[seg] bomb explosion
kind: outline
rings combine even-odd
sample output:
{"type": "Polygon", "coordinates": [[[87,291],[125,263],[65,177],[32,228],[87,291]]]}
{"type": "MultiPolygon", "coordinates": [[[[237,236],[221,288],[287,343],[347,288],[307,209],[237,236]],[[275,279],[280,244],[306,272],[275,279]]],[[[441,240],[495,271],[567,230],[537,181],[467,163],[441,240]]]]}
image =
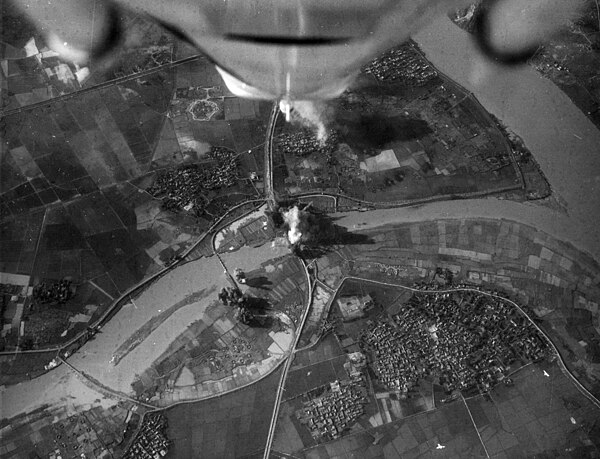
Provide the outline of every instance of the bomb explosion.
{"type": "Polygon", "coordinates": [[[305,248],[315,249],[324,245],[330,245],[337,242],[339,236],[337,228],[327,216],[319,213],[310,208],[310,204],[305,206],[301,205],[279,210],[282,219],[282,223],[288,227],[287,237],[290,244],[297,248],[305,248]]]}
{"type": "Polygon", "coordinates": [[[286,116],[287,121],[296,122],[309,129],[313,132],[316,139],[323,145],[328,141],[329,134],[325,124],[325,104],[314,101],[292,101],[282,100],[280,103],[280,109],[286,116]]]}
{"type": "Polygon", "coordinates": [[[301,221],[301,212],[297,206],[295,206],[290,209],[281,213],[285,224],[289,227],[288,234],[288,239],[290,244],[294,245],[299,243],[303,235],[299,228],[301,221]]]}
{"type": "Polygon", "coordinates": [[[294,101],[292,105],[294,112],[302,123],[315,131],[315,136],[321,144],[325,144],[328,136],[328,132],[326,128],[323,113],[324,110],[323,105],[313,101],[294,101]]]}

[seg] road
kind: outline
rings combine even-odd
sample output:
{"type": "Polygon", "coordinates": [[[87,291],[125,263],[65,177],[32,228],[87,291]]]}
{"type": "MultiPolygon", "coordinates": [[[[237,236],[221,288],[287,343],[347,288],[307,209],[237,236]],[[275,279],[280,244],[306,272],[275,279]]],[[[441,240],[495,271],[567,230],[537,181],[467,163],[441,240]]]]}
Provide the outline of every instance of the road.
{"type": "MultiPolygon", "coordinates": [[[[124,310],[120,310],[116,320],[110,320],[127,300],[128,296],[120,297],[113,305],[113,314],[105,318],[105,326],[95,339],[71,355],[65,365],[60,365],[37,378],[4,388],[0,388],[0,404],[2,408],[2,418],[10,418],[37,408],[43,403],[54,407],[68,402],[69,408],[87,404],[98,404],[94,401],[99,399],[103,405],[114,403],[119,399],[131,400],[129,380],[145,363],[146,359],[161,353],[160,347],[171,341],[177,328],[166,325],[162,328],[167,339],[162,339],[162,331],[146,344],[147,352],[137,353],[135,358],[120,370],[108,363],[120,339],[125,338],[158,312],[173,298],[173,302],[186,295],[185,291],[207,287],[210,279],[219,278],[223,281],[221,266],[216,258],[201,262],[198,266],[212,265],[212,273],[200,272],[194,268],[192,263],[186,263],[178,273],[176,283],[171,271],[175,264],[165,268],[160,283],[152,282],[152,278],[132,288],[141,289],[147,287],[154,290],[146,294],[152,301],[141,304],[137,301],[124,310]],[[192,280],[197,278],[204,279],[201,285],[192,280]],[[65,393],[70,394],[66,399],[65,393]]],[[[173,321],[180,312],[193,320],[197,319],[203,305],[197,302],[195,307],[179,310],[168,318],[171,325],[178,321],[173,321]]],[[[282,356],[270,373],[280,368],[286,356],[282,356]]],[[[264,200],[256,200],[257,206],[264,205],[264,200]]],[[[214,227],[202,237],[213,233],[214,227]]],[[[223,396],[226,391],[213,396],[223,396]]],[[[185,327],[190,322],[184,321],[185,327]]],[[[237,386],[232,391],[242,388],[237,386]]],[[[245,218],[244,214],[238,218],[245,218]]],[[[187,250],[194,250],[193,246],[187,250]]]]}
{"type": "MultiPolygon", "coordinates": [[[[476,293],[482,295],[509,303],[525,317],[547,341],[557,359],[558,365],[562,373],[566,375],[573,383],[580,392],[593,404],[600,410],[600,401],[583,386],[565,364],[563,357],[553,341],[518,304],[510,299],[497,294],[475,288],[463,287],[455,287],[457,288],[435,290],[430,292],[440,294],[460,291],[476,293]]],[[[281,379],[278,387],[278,391],[263,458],[268,459],[271,451],[273,439],[276,429],[278,416],[286,378],[293,359],[293,354],[305,349],[297,349],[297,344],[310,307],[310,302],[304,314],[303,320],[297,331],[297,337],[289,357],[286,361],[282,373],[281,379]]],[[[418,293],[425,293],[428,291],[403,285],[368,279],[352,276],[344,276],[341,280],[337,288],[332,294],[333,299],[346,280],[352,280],[376,284],[394,288],[402,289],[418,293]]]]}
{"type": "MultiPolygon", "coordinates": [[[[473,93],[487,110],[494,114],[524,139],[542,168],[563,208],[505,201],[497,199],[470,199],[458,201],[429,203],[416,207],[400,209],[385,209],[364,213],[357,212],[344,214],[335,222],[352,230],[372,228],[398,222],[433,220],[440,218],[482,218],[507,219],[533,226],[592,255],[596,260],[600,259],[600,233],[596,227],[600,217],[600,155],[598,151],[600,133],[560,90],[529,68],[506,70],[484,62],[474,48],[468,36],[445,18],[441,18],[415,37],[425,53],[435,66],[473,93]]],[[[274,408],[265,451],[266,458],[271,448],[285,380],[310,307],[310,299],[297,332],[290,356],[285,362],[274,408]]],[[[270,202],[274,202],[272,159],[272,143],[278,111],[276,103],[270,117],[265,148],[265,195],[270,202]]],[[[543,331],[535,326],[549,341],[556,352],[561,369],[596,407],[600,407],[598,401],[582,386],[566,367],[555,345],[543,331]]],[[[85,90],[95,90],[121,81],[113,80],[85,90]]],[[[512,300],[495,295],[487,294],[511,303],[530,319],[512,300]]],[[[138,290],[156,277],[132,287],[138,290]]],[[[114,303],[115,308],[128,296],[129,292],[114,303]]],[[[47,105],[56,100],[49,100],[38,105],[47,105]]],[[[127,78],[138,78],[144,75],[138,74],[127,78]]],[[[183,60],[168,65],[183,64],[183,60]]],[[[36,108],[30,105],[22,110],[36,108]]],[[[76,96],[71,93],[64,98],[76,96]]],[[[169,267],[155,277],[168,271],[169,267]]],[[[109,312],[103,319],[111,317],[109,312]]],[[[1,114],[5,116],[13,111],[1,114]]]]}
{"type": "MultiPolygon", "coordinates": [[[[230,213],[247,204],[255,204],[256,208],[264,203],[264,199],[256,199],[242,202],[232,207],[209,228],[199,239],[183,252],[180,258],[175,262],[165,267],[161,270],[131,287],[117,298],[112,304],[97,320],[90,328],[100,328],[108,322],[125,303],[129,300],[130,296],[164,275],[182,263],[185,259],[196,247],[202,243],[207,236],[213,234],[218,226],[228,217],[230,213]]],[[[61,352],[81,339],[88,331],[83,331],[69,341],[59,346],[44,349],[1,351],[0,355],[31,354],[53,352],[51,351],[61,352]]],[[[244,218],[245,214],[239,218],[244,218]]]]}
{"type": "MultiPolygon", "coordinates": [[[[335,216],[337,224],[354,231],[378,227],[388,224],[433,220],[441,218],[477,218],[506,219],[532,226],[574,246],[600,261],[600,233],[596,224],[600,219],[600,151],[600,132],[567,97],[561,90],[529,67],[511,68],[501,67],[487,61],[477,50],[470,37],[463,31],[451,23],[447,17],[440,17],[414,37],[433,65],[475,95],[485,109],[499,118],[514,132],[522,137],[538,162],[549,181],[558,204],[544,206],[537,203],[520,203],[491,198],[427,203],[409,208],[380,209],[368,212],[341,213],[335,216]]],[[[510,303],[529,319],[550,344],[557,356],[560,368],[593,404],[600,408],[598,400],[583,387],[566,366],[557,348],[549,338],[515,302],[496,295],[496,297],[510,303]]],[[[264,458],[268,457],[273,432],[270,433],[264,458]]]]}
{"type": "Polygon", "coordinates": [[[26,111],[31,111],[41,107],[46,107],[52,104],[78,97],[83,94],[91,92],[147,76],[162,70],[185,64],[204,57],[203,55],[199,54],[167,63],[141,72],[116,78],[91,86],[82,88],[76,91],[39,102],[31,104],[21,107],[9,110],[0,111],[0,119],[8,116],[26,111]]]}
{"type": "Polygon", "coordinates": [[[277,389],[277,393],[266,444],[263,456],[264,459],[269,459],[276,427],[281,402],[288,372],[294,359],[294,355],[304,326],[308,317],[313,297],[313,287],[306,263],[302,260],[309,289],[308,290],[308,294],[307,303],[301,320],[296,332],[296,336],[287,359],[284,364],[279,384],[277,389]]]}
{"type": "MultiPolygon", "coordinates": [[[[557,358],[559,366],[562,372],[571,379],[580,392],[598,408],[600,409],[600,401],[584,387],[567,367],[562,356],[554,342],[546,332],[540,328],[532,318],[516,303],[510,299],[500,295],[475,288],[463,287],[455,287],[457,288],[435,290],[431,292],[438,293],[450,293],[458,291],[469,292],[475,293],[486,296],[506,302],[510,304],[533,325],[536,329],[546,340],[552,349],[557,358]]],[[[356,280],[364,282],[373,283],[390,287],[395,287],[411,291],[417,293],[422,293],[428,291],[402,285],[378,281],[352,276],[345,276],[341,281],[340,286],[346,280],[356,280]]]]}
{"type": "Polygon", "coordinates": [[[272,168],[273,158],[273,141],[277,120],[279,113],[279,103],[274,102],[271,112],[267,129],[265,145],[264,146],[264,177],[263,177],[265,197],[270,207],[273,207],[275,200],[275,196],[273,184],[273,172],[272,168]]]}

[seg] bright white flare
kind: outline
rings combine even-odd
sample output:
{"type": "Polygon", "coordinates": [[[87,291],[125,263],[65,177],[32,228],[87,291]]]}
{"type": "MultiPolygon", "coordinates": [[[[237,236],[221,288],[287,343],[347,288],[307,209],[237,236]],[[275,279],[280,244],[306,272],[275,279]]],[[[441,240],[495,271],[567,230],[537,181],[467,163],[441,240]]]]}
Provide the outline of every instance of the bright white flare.
{"type": "Polygon", "coordinates": [[[290,116],[292,108],[292,105],[290,101],[286,99],[282,99],[279,103],[280,110],[285,116],[287,122],[291,121],[290,120],[290,116]]]}
{"type": "Polygon", "coordinates": [[[289,227],[288,236],[289,241],[291,244],[295,244],[299,242],[303,234],[299,231],[300,217],[300,210],[296,206],[282,213],[282,215],[285,222],[289,227]]]}

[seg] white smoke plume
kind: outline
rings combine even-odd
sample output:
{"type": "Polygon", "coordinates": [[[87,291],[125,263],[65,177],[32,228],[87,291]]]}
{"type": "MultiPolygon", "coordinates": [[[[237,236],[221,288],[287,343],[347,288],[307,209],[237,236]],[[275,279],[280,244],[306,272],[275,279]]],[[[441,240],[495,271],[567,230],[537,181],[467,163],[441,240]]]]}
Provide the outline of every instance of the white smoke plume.
{"type": "Polygon", "coordinates": [[[300,219],[300,211],[296,205],[294,207],[282,213],[283,220],[289,226],[288,237],[290,244],[295,244],[299,242],[302,236],[302,234],[299,229],[300,219]]]}
{"type": "Polygon", "coordinates": [[[326,126],[325,127],[324,114],[325,108],[322,103],[314,101],[291,101],[291,107],[293,110],[292,114],[293,118],[315,131],[315,134],[318,140],[322,143],[326,141],[328,136],[326,126]]]}

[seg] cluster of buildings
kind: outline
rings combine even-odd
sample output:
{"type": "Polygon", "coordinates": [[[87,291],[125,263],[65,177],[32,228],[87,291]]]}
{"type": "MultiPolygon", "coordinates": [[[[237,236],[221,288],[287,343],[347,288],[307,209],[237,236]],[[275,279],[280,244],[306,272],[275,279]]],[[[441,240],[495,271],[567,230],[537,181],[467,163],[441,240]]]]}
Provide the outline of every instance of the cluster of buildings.
{"type": "Polygon", "coordinates": [[[23,287],[19,285],[9,284],[0,283],[0,294],[13,295],[18,295],[22,293],[23,289],[23,287]]]}
{"type": "Polygon", "coordinates": [[[332,130],[327,131],[327,136],[321,139],[316,136],[309,129],[304,129],[300,131],[292,133],[284,133],[279,136],[277,140],[278,149],[285,154],[290,154],[298,156],[307,156],[313,153],[318,153],[323,154],[327,157],[332,155],[338,144],[338,136],[336,132],[332,130]]]}
{"type": "MultiPolygon", "coordinates": [[[[163,200],[163,209],[173,211],[192,211],[199,215],[203,212],[206,203],[205,192],[209,190],[233,186],[237,179],[237,164],[232,154],[228,154],[227,159],[220,161],[212,167],[208,167],[196,164],[186,165],[158,175],[156,181],[147,191],[155,197],[163,200]]],[[[223,155],[220,151],[217,155],[223,155]]]]}
{"type": "Polygon", "coordinates": [[[213,146],[207,154],[207,157],[216,161],[221,162],[226,162],[234,160],[236,155],[233,151],[225,147],[213,146]]]}
{"type": "Polygon", "coordinates": [[[345,380],[331,382],[324,395],[303,403],[304,407],[297,411],[296,415],[300,422],[306,426],[315,440],[327,441],[339,438],[345,429],[351,427],[364,412],[363,405],[368,402],[366,386],[345,380]]]}
{"type": "Polygon", "coordinates": [[[237,337],[232,340],[231,346],[230,346],[233,352],[237,354],[246,351],[250,351],[252,348],[252,344],[245,339],[241,337],[237,337]]]}
{"type": "Polygon", "coordinates": [[[417,294],[393,316],[393,320],[374,323],[360,333],[360,347],[371,356],[375,373],[385,386],[405,395],[422,378],[437,378],[447,391],[477,389],[484,393],[505,378],[511,364],[519,360],[523,362],[539,360],[547,355],[547,344],[532,325],[514,309],[504,302],[469,292],[454,292],[456,293],[417,294]]]}
{"type": "Polygon", "coordinates": [[[370,295],[366,294],[367,295],[360,296],[342,297],[336,300],[338,306],[344,321],[349,321],[361,318],[365,316],[367,310],[371,308],[374,304],[370,295]]]}
{"type": "Polygon", "coordinates": [[[145,71],[168,64],[172,61],[173,48],[171,44],[165,45],[153,46],[143,50],[143,57],[138,60],[134,58],[134,63],[127,62],[117,68],[113,73],[115,78],[120,78],[145,71]]]}
{"type": "Polygon", "coordinates": [[[428,337],[425,331],[420,328],[414,329],[409,336],[405,336],[394,326],[385,320],[371,325],[360,333],[359,341],[361,349],[371,356],[373,370],[381,383],[389,389],[406,394],[411,387],[415,385],[419,379],[427,376],[431,373],[422,363],[427,357],[425,350],[428,337]]]}
{"type": "Polygon", "coordinates": [[[124,459],[158,459],[167,455],[170,443],[166,436],[167,422],[166,417],[160,414],[149,414],[144,419],[142,427],[131,445],[122,457],[124,459]]]}
{"type": "MultiPolygon", "coordinates": [[[[482,285],[467,283],[463,282],[459,283],[453,283],[450,285],[444,285],[444,283],[424,281],[417,281],[412,284],[412,288],[427,292],[436,292],[440,290],[447,292],[451,290],[455,292],[464,292],[463,288],[471,291],[475,290],[489,294],[502,296],[505,298],[509,298],[509,296],[495,289],[489,289],[482,285]]],[[[452,283],[452,278],[448,281],[452,283]]],[[[436,275],[437,277],[437,270],[436,275]]]]}
{"type": "Polygon", "coordinates": [[[32,293],[34,301],[37,303],[58,303],[63,304],[71,298],[73,294],[72,281],[65,279],[63,279],[57,282],[50,283],[43,282],[35,286],[32,293]]]}
{"type": "Polygon", "coordinates": [[[292,193],[320,190],[332,192],[350,191],[354,185],[363,186],[366,180],[366,172],[360,168],[358,157],[347,144],[341,143],[334,148],[326,152],[324,156],[317,155],[307,158],[301,156],[295,161],[286,161],[289,176],[285,178],[286,189],[292,193]]]}
{"type": "Polygon", "coordinates": [[[405,44],[386,53],[369,64],[364,70],[365,72],[373,75],[380,81],[387,81],[391,82],[400,80],[404,83],[416,86],[422,86],[438,75],[435,69],[415,50],[411,44],[405,44]]]}
{"type": "Polygon", "coordinates": [[[296,411],[296,416],[299,421],[306,426],[315,440],[327,441],[339,438],[343,434],[344,430],[351,427],[364,412],[364,405],[368,403],[368,395],[366,387],[366,382],[363,370],[366,365],[366,358],[362,353],[356,352],[349,355],[344,367],[349,376],[349,379],[331,382],[328,386],[310,392],[305,396],[309,399],[303,402],[303,407],[296,411]],[[319,392],[320,396],[312,397],[311,393],[319,392]]]}

